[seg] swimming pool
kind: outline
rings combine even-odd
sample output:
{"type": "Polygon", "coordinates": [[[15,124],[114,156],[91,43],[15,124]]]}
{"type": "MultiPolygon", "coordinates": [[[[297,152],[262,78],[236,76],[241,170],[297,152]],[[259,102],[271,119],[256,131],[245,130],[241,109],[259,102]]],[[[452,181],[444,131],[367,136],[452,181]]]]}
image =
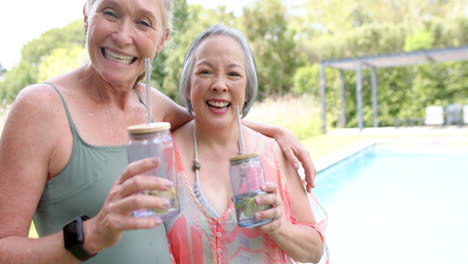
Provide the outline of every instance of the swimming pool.
{"type": "Polygon", "coordinates": [[[315,193],[329,213],[329,224],[327,232],[327,238],[331,256],[331,264],[384,264],[388,263],[409,264],[428,264],[437,263],[464,264],[468,263],[468,148],[458,146],[454,147],[426,142],[422,144],[379,144],[358,153],[320,172],[317,176],[315,193]]]}

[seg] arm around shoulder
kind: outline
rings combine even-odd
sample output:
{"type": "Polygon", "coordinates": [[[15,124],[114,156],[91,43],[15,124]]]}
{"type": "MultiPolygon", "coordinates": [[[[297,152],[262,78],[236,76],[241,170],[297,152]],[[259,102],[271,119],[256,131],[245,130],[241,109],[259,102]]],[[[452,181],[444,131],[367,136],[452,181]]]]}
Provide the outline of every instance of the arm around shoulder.
{"type": "Polygon", "coordinates": [[[193,119],[193,116],[189,113],[187,109],[181,106],[159,91],[154,89],[152,98],[159,103],[152,105],[154,120],[159,120],[171,123],[171,130],[174,130],[193,119]]]}

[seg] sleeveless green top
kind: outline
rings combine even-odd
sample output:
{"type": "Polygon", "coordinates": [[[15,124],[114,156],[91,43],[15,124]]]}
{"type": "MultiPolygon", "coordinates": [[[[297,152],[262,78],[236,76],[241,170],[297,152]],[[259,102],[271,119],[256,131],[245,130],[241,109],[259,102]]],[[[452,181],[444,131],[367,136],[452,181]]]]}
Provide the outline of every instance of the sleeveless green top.
{"type": "MultiPolygon", "coordinates": [[[[94,216],[99,212],[112,185],[121,174],[128,163],[125,145],[107,146],[97,146],[86,143],[80,136],[72,118],[64,98],[57,88],[51,84],[46,83],[54,88],[60,97],[65,109],[73,138],[73,147],[70,159],[62,171],[55,177],[48,181],[38,205],[33,218],[38,234],[42,236],[61,231],[63,226],[72,219],[80,215],[94,216]]],[[[142,263],[158,263],[165,264],[170,263],[170,258],[164,225],[157,228],[123,232],[121,239],[115,246],[105,249],[85,263],[113,264],[142,263]]],[[[141,96],[137,93],[142,103],[141,96]]]]}

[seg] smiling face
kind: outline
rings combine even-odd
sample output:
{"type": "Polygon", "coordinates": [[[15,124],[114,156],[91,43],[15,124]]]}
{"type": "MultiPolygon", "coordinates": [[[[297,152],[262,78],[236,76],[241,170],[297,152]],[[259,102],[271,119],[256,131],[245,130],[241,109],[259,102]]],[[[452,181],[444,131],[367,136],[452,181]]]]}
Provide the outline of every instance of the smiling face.
{"type": "Polygon", "coordinates": [[[195,52],[193,67],[190,78],[190,100],[197,120],[201,122],[211,122],[211,125],[220,126],[225,126],[236,122],[235,115],[235,106],[239,106],[240,111],[245,102],[245,95],[247,84],[246,61],[244,53],[238,41],[231,37],[220,35],[215,35],[209,37],[202,41],[195,52]]]}
{"type": "Polygon", "coordinates": [[[87,43],[89,55],[94,67],[104,80],[109,83],[113,83],[123,85],[129,84],[133,85],[138,76],[144,72],[144,58],[154,58],[155,54],[162,50],[164,42],[167,38],[167,34],[163,28],[161,8],[161,0],[97,0],[90,6],[85,15],[85,22],[87,25],[87,43]]]}

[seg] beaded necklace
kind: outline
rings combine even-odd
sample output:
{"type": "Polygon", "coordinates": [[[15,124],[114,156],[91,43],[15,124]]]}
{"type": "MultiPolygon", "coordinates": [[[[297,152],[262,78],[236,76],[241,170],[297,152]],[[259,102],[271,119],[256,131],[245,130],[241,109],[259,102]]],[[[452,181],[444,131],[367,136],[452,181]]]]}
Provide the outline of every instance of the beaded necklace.
{"type": "MultiPolygon", "coordinates": [[[[198,155],[198,150],[197,137],[195,121],[194,120],[193,127],[193,138],[194,154],[194,158],[192,166],[192,170],[194,171],[195,175],[195,181],[193,185],[193,190],[195,194],[195,195],[199,201],[205,208],[208,213],[213,216],[217,218],[221,217],[220,216],[207,200],[201,188],[199,177],[199,171],[201,168],[201,166],[198,155]]],[[[240,154],[242,154],[242,150],[240,140],[239,138],[238,142],[240,150],[240,154]]],[[[240,131],[240,135],[242,135],[241,129],[240,131]]]]}

